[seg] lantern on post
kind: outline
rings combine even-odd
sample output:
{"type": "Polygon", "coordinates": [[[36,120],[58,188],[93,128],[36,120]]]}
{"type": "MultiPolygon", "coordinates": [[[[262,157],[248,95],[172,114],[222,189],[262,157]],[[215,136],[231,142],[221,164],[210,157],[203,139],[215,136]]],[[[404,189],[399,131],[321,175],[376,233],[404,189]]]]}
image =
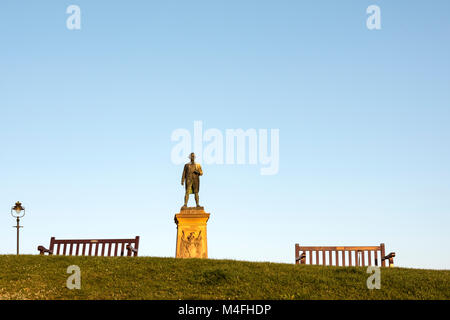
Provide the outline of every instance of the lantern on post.
{"type": "Polygon", "coordinates": [[[24,217],[25,213],[25,209],[19,201],[17,201],[13,207],[11,209],[11,215],[15,218],[17,223],[16,226],[12,226],[17,229],[17,255],[19,255],[19,229],[23,227],[24,226],[20,226],[20,218],[24,217]]]}

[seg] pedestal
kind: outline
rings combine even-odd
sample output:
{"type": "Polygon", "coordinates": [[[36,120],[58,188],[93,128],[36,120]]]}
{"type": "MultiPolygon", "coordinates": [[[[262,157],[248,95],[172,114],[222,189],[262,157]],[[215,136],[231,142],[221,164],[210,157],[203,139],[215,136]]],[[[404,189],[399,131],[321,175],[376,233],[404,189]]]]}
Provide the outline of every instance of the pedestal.
{"type": "Polygon", "coordinates": [[[179,213],[175,215],[174,219],[177,227],[176,258],[208,258],[207,247],[207,222],[209,219],[210,214],[204,211],[203,207],[188,207],[186,208],[182,208],[179,213]]]}

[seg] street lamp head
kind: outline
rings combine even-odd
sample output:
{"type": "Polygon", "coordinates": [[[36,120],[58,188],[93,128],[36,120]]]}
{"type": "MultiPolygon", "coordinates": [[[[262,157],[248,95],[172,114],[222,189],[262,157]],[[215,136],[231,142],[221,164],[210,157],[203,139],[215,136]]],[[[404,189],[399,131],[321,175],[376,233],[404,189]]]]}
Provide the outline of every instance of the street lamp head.
{"type": "Polygon", "coordinates": [[[25,214],[25,209],[19,201],[18,200],[15,204],[15,206],[11,208],[11,214],[13,217],[20,218],[24,216],[25,214]]]}

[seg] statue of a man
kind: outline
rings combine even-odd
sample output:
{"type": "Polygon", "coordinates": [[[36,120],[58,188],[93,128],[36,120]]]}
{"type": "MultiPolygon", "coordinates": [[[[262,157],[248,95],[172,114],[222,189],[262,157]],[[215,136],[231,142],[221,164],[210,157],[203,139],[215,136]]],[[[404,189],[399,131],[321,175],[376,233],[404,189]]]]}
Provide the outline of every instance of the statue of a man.
{"type": "Polygon", "coordinates": [[[199,191],[200,181],[199,176],[203,175],[202,169],[200,164],[195,163],[195,154],[191,152],[190,157],[191,162],[184,165],[184,169],[182,174],[181,185],[183,185],[186,181],[185,187],[186,189],[184,201],[184,206],[182,207],[187,207],[190,193],[195,195],[196,206],[200,208],[199,201],[199,197],[198,193],[199,191]]]}

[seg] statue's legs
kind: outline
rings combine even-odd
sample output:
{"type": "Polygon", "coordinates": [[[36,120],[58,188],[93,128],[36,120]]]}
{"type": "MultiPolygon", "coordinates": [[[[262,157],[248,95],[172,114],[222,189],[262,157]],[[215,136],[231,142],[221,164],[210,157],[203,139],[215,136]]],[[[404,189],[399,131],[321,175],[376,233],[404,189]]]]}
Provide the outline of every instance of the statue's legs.
{"type": "Polygon", "coordinates": [[[195,193],[195,197],[196,205],[197,207],[201,206],[199,204],[199,197],[198,193],[195,193]]]}
{"type": "MultiPolygon", "coordinates": [[[[192,182],[188,181],[187,182],[186,191],[184,201],[184,207],[188,207],[187,206],[189,199],[190,192],[195,190],[195,188],[193,188],[192,182]]],[[[199,202],[199,197],[198,192],[193,194],[195,195],[196,206],[199,207],[200,207],[199,202]]]]}
{"type": "Polygon", "coordinates": [[[185,194],[184,203],[184,207],[187,207],[187,205],[189,198],[189,194],[188,190],[185,194]]]}
{"type": "Polygon", "coordinates": [[[192,182],[191,180],[187,180],[186,182],[186,186],[184,207],[188,207],[187,206],[189,200],[189,196],[191,192],[192,188],[192,182]]]}

